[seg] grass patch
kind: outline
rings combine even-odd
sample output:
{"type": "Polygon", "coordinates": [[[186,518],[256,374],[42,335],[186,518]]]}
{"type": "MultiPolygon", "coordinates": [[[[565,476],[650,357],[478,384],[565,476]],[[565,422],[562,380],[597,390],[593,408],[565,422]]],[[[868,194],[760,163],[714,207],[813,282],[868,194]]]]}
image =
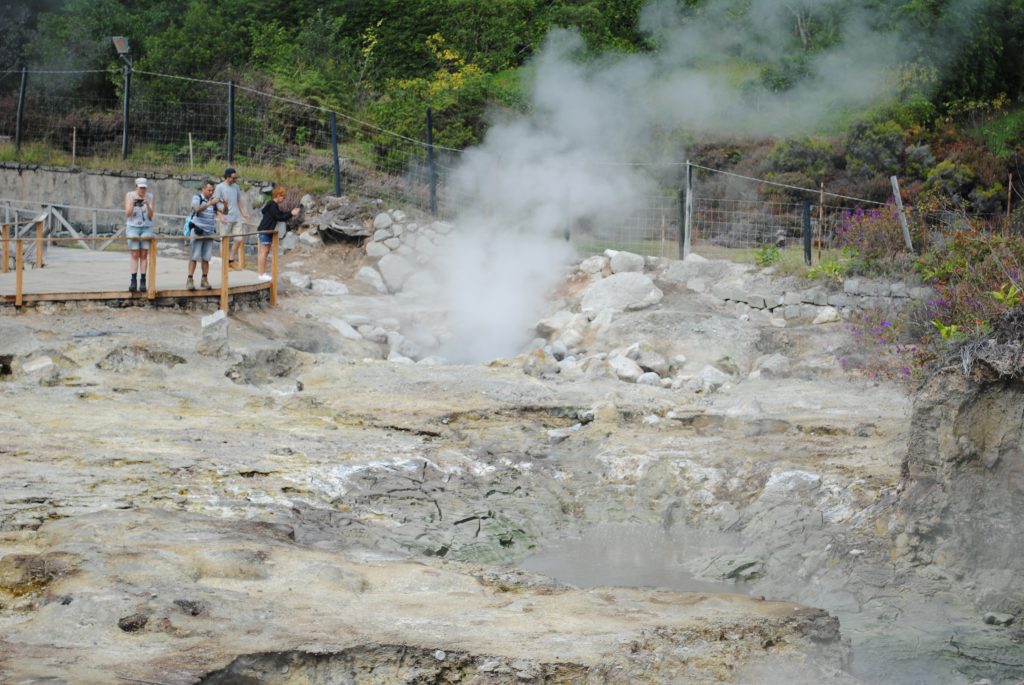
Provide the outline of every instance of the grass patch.
{"type": "Polygon", "coordinates": [[[994,117],[974,129],[972,133],[978,138],[983,141],[987,148],[993,155],[1004,159],[1012,156],[1024,135],[1024,108],[1006,113],[1002,116],[994,117]]]}
{"type": "MultiPolygon", "coordinates": [[[[96,170],[114,170],[135,173],[158,173],[182,176],[203,176],[220,181],[228,164],[225,160],[209,159],[193,166],[167,159],[157,146],[140,145],[132,152],[127,160],[122,160],[119,155],[106,156],[102,155],[79,157],[75,158],[75,165],[80,168],[96,170]]],[[[305,173],[292,164],[278,165],[248,163],[245,159],[239,159],[232,164],[240,170],[242,187],[248,187],[246,181],[271,181],[315,195],[333,192],[334,184],[333,179],[305,173]]],[[[12,141],[1,141],[0,146],[0,162],[9,162],[47,166],[72,166],[71,154],[44,142],[31,142],[23,143],[19,152],[12,141]]]]}

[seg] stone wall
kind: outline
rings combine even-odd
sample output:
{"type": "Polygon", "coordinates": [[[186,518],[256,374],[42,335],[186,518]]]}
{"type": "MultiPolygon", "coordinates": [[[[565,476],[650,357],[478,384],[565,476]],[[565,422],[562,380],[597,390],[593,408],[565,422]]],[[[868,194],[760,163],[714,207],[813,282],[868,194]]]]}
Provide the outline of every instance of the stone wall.
{"type": "MultiPolygon", "coordinates": [[[[135,178],[141,175],[148,179],[150,191],[155,195],[155,206],[157,214],[186,215],[192,196],[205,177],[201,176],[180,176],[135,170],[89,170],[73,167],[51,167],[11,163],[0,163],[0,200],[85,207],[121,209],[125,193],[133,189],[135,178]]],[[[260,205],[259,191],[254,188],[248,192],[250,207],[260,205]]]]}

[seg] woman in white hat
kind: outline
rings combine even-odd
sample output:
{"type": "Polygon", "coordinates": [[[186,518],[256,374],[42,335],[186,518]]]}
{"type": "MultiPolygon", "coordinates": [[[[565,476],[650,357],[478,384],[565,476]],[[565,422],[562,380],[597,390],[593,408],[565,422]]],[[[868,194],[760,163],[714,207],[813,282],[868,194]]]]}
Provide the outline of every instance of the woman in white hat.
{"type": "Polygon", "coordinates": [[[130,264],[131,276],[129,291],[146,290],[146,273],[148,262],[149,241],[138,238],[152,238],[153,234],[152,218],[154,214],[153,195],[147,192],[148,182],[146,178],[136,178],[134,190],[125,195],[126,232],[130,254],[130,264]],[[137,282],[137,273],[141,276],[137,282]]]}

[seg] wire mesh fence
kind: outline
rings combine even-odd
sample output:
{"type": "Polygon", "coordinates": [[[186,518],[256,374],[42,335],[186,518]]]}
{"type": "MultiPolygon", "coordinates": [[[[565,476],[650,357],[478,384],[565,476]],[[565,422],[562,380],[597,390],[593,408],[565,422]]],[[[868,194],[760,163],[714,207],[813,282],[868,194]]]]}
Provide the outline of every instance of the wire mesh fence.
{"type": "MultiPolygon", "coordinates": [[[[261,84],[237,84],[134,71],[128,84],[111,72],[25,72],[9,70],[0,74],[0,142],[17,145],[38,141],[74,158],[119,156],[124,150],[138,166],[168,162],[191,167],[233,165],[242,168],[283,166],[329,182],[342,192],[355,187],[394,206],[446,219],[454,218],[466,203],[453,189],[452,177],[460,162],[461,151],[427,144],[325,108],[283,98],[261,90],[261,84]],[[72,97],[84,83],[112,81],[130,86],[125,121],[125,99],[72,97]]],[[[647,166],[637,172],[649,181],[647,193],[632,198],[632,209],[614,217],[585,216],[569,223],[565,234],[584,253],[610,248],[672,258],[681,257],[684,246],[706,257],[749,258],[751,252],[770,245],[786,251],[799,251],[811,242],[814,260],[825,250],[841,246],[867,211],[892,214],[895,210],[875,201],[789,186],[708,168],[680,163],[647,166]]],[[[907,213],[910,232],[920,241],[967,225],[1022,234],[1023,213],[967,216],[961,212],[923,211],[910,207],[907,213]]],[[[86,209],[67,208],[69,220],[102,232],[118,222],[111,218],[102,220],[86,209]]],[[[893,227],[892,242],[898,250],[903,240],[893,227]]]]}
{"type": "Polygon", "coordinates": [[[328,109],[279,97],[251,86],[133,71],[129,81],[106,72],[27,72],[22,86],[22,72],[8,72],[0,76],[0,139],[21,148],[23,144],[42,143],[71,158],[126,156],[138,164],[208,165],[213,162],[240,167],[286,167],[330,182],[342,192],[355,185],[393,203],[450,218],[454,210],[446,185],[448,174],[457,163],[460,152],[412,139],[328,109]],[[124,99],[71,97],[70,90],[96,74],[128,88],[127,108],[124,99]]]}

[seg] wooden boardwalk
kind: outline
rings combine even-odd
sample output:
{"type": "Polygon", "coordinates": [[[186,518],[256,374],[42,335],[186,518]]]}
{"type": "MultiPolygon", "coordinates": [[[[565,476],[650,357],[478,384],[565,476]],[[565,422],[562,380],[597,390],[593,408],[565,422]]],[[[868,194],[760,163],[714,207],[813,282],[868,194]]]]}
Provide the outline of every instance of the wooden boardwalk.
{"type": "MultiPolygon", "coordinates": [[[[25,261],[22,272],[21,303],[124,300],[137,304],[158,300],[164,303],[169,298],[220,300],[223,309],[230,305],[230,299],[239,295],[253,293],[246,298],[265,299],[272,289],[272,283],[260,281],[254,270],[227,270],[218,256],[210,261],[209,279],[213,290],[185,290],[188,262],[187,257],[156,255],[154,272],[149,273],[150,291],[129,292],[129,257],[127,252],[113,252],[79,249],[51,245],[44,251],[43,268],[36,268],[33,261],[25,261]],[[226,278],[228,288],[221,288],[226,278]]],[[[17,273],[13,267],[7,273],[0,273],[0,306],[17,305],[17,273]]],[[[201,266],[197,264],[195,276],[196,287],[200,284],[201,266]]]]}

